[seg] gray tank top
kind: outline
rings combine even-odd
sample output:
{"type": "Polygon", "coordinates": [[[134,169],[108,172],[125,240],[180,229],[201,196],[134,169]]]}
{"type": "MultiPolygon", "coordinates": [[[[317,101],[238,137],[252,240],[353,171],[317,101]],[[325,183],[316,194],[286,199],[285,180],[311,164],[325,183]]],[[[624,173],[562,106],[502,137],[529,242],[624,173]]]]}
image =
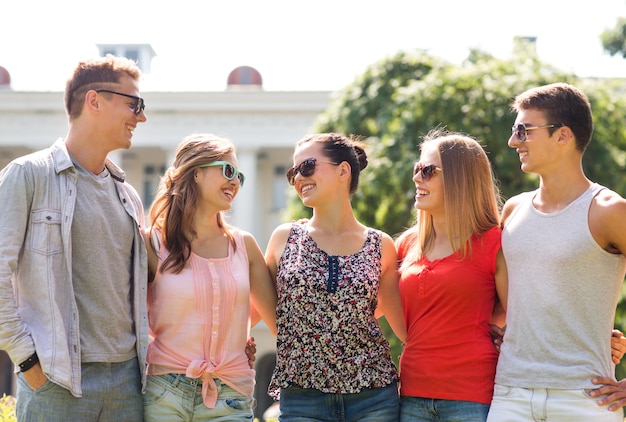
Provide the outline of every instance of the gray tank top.
{"type": "Polygon", "coordinates": [[[593,238],[588,225],[588,213],[592,200],[603,187],[595,184],[561,211],[547,214],[537,211],[531,203],[536,192],[528,192],[503,229],[502,246],[508,269],[509,285],[506,334],[497,366],[496,383],[514,387],[568,389],[593,388],[591,378],[595,376],[614,377],[614,365],[611,360],[610,343],[611,331],[614,325],[615,311],[626,269],[626,258],[622,255],[607,253],[593,238]]]}

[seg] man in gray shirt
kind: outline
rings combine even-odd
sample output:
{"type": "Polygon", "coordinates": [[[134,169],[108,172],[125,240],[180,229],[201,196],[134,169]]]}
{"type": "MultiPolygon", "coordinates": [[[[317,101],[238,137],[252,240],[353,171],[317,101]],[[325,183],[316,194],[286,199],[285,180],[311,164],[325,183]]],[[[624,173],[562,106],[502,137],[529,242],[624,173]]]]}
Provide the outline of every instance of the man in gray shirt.
{"type": "Polygon", "coordinates": [[[536,420],[554,422],[587,421],[624,422],[622,407],[626,381],[617,382],[614,376],[615,366],[611,359],[611,334],[626,269],[626,200],[616,193],[589,180],[583,172],[582,157],[591,139],[593,125],[590,104],[584,93],[569,84],[556,83],[528,90],[516,97],[512,108],[518,113],[508,145],[517,151],[523,172],[539,174],[540,185],[537,190],[511,197],[502,210],[502,247],[508,270],[507,328],[497,367],[494,394],[488,418],[489,422],[536,420]]]}
{"type": "Polygon", "coordinates": [[[69,123],[67,137],[56,141],[50,148],[16,159],[0,172],[0,213],[3,217],[0,234],[0,349],[6,350],[18,368],[17,415],[20,421],[143,421],[142,394],[148,338],[146,300],[147,261],[145,246],[141,234],[144,224],[143,207],[136,191],[124,181],[124,172],[106,158],[111,151],[130,148],[134,128],[146,120],[143,99],[139,97],[138,83],[142,75],[135,63],[127,59],[109,56],[79,63],[66,85],[65,102],[69,123]]]}

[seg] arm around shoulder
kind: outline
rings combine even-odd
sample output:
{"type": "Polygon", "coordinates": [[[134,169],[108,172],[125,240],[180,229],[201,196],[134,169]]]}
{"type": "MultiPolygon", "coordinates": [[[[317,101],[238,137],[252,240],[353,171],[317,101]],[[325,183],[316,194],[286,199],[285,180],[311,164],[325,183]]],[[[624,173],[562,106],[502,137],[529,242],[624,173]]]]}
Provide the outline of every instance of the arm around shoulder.
{"type": "Polygon", "coordinates": [[[277,299],[276,290],[261,250],[253,236],[248,233],[244,233],[244,239],[249,261],[251,305],[266,323],[272,333],[276,336],[276,307],[277,299]]]}
{"type": "Polygon", "coordinates": [[[265,254],[265,260],[270,272],[273,281],[275,282],[279,262],[290,234],[292,225],[291,223],[286,223],[278,226],[273,232],[268,243],[265,254]]]}
{"type": "Polygon", "coordinates": [[[396,249],[393,241],[387,234],[383,234],[382,245],[382,269],[378,302],[378,309],[386,318],[389,324],[400,341],[404,342],[406,338],[406,328],[399,289],[399,276],[396,249]]]}

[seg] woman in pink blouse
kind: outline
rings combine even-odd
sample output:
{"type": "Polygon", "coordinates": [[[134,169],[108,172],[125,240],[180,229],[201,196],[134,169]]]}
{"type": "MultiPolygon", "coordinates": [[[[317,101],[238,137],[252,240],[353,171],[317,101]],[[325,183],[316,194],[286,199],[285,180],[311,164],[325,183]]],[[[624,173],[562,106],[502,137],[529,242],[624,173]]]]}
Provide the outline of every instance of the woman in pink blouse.
{"type": "Polygon", "coordinates": [[[178,147],[173,164],[162,178],[157,194],[149,213],[151,229],[148,240],[150,278],[148,300],[150,333],[153,339],[148,348],[148,383],[144,401],[145,421],[208,421],[212,420],[253,421],[255,371],[250,366],[245,350],[250,328],[250,309],[252,304],[272,331],[276,332],[275,316],[276,294],[260,248],[252,235],[229,225],[224,220],[222,212],[230,209],[234,199],[245,180],[243,173],[238,170],[234,146],[230,141],[209,134],[189,135],[178,147]]]}

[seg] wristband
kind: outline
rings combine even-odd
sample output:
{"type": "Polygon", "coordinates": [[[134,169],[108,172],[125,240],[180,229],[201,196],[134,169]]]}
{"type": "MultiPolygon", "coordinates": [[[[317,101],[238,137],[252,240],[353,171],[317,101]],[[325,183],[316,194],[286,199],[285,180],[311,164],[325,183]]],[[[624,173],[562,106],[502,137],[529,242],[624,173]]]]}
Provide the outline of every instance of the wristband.
{"type": "Polygon", "coordinates": [[[28,358],[23,362],[18,365],[20,369],[21,372],[24,372],[30,369],[36,364],[40,361],[39,360],[37,353],[36,352],[28,358]]]}

